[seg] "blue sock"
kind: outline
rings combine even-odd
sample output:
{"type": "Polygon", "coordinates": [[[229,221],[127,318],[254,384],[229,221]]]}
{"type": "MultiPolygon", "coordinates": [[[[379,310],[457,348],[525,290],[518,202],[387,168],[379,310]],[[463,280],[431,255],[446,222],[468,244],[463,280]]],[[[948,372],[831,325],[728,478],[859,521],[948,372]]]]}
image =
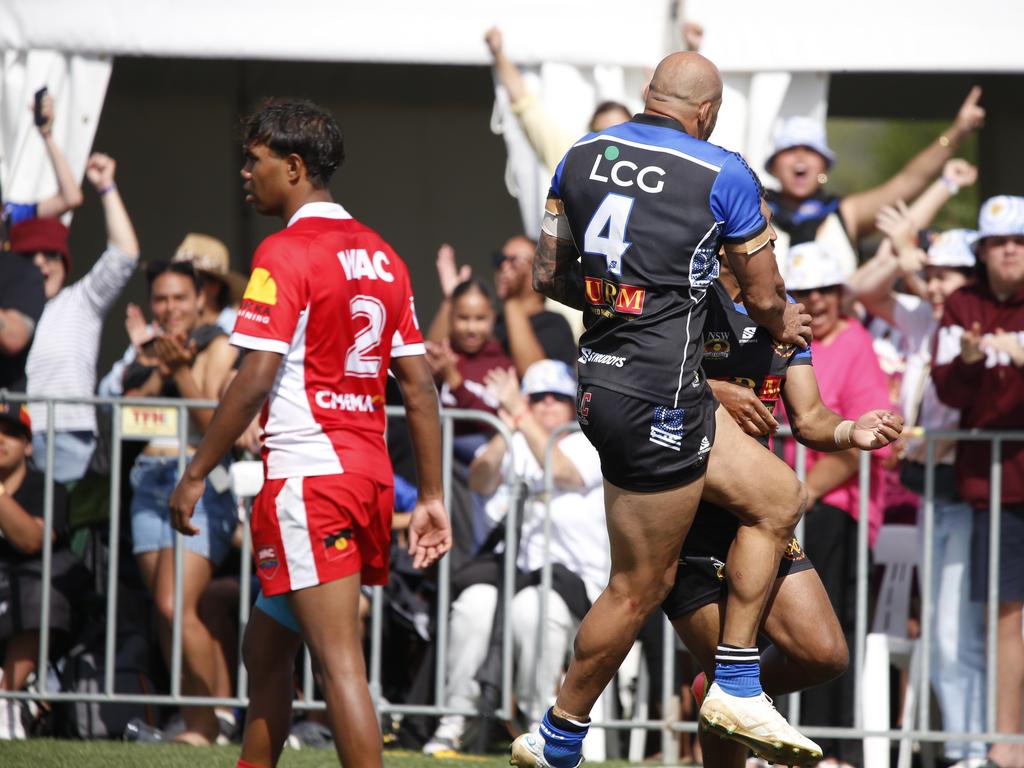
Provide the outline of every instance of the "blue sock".
{"type": "Polygon", "coordinates": [[[759,653],[757,648],[743,648],[722,644],[717,646],[715,673],[715,681],[725,693],[739,697],[755,697],[761,695],[762,691],[760,680],[759,653]]]}
{"type": "Polygon", "coordinates": [[[583,723],[572,721],[554,714],[550,707],[545,714],[540,726],[540,732],[545,741],[544,756],[547,762],[554,768],[575,768],[579,761],[581,755],[582,743],[589,729],[589,722],[583,723]]]}

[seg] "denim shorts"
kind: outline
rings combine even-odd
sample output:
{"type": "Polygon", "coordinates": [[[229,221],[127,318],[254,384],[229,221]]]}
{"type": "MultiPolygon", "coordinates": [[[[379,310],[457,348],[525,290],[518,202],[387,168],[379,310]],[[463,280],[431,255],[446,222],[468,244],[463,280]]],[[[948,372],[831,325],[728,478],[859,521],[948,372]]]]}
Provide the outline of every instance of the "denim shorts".
{"type": "MultiPolygon", "coordinates": [[[[133,494],[130,508],[133,551],[136,555],[173,547],[175,532],[170,525],[169,500],[178,480],[177,457],[139,455],[129,475],[133,494]]],[[[207,479],[204,493],[195,507],[191,522],[200,532],[194,536],[183,537],[185,548],[209,560],[216,566],[223,561],[231,549],[233,536],[238,520],[236,504],[229,491],[217,492],[207,479]]]]}

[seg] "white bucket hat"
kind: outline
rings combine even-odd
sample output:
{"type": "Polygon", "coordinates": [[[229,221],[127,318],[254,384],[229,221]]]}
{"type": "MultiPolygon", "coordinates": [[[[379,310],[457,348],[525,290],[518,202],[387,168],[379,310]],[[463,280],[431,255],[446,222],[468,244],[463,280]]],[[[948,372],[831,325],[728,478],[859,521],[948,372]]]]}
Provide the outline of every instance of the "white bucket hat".
{"type": "Polygon", "coordinates": [[[536,362],[529,366],[523,377],[521,385],[522,393],[527,396],[537,394],[550,393],[575,398],[577,391],[577,386],[575,378],[570,368],[565,362],[549,359],[536,362]]]}
{"type": "Polygon", "coordinates": [[[982,204],[979,214],[977,239],[974,244],[975,252],[982,239],[992,236],[1009,236],[1024,235],[1024,197],[1016,196],[1002,195],[989,198],[982,204]]]}
{"type": "Polygon", "coordinates": [[[776,131],[773,138],[773,149],[765,164],[766,170],[769,170],[776,155],[785,150],[802,146],[810,148],[825,158],[827,167],[831,167],[835,159],[834,152],[827,146],[825,131],[823,124],[816,120],[801,116],[794,116],[785,120],[776,131]]]}
{"type": "Polygon", "coordinates": [[[976,261],[972,248],[977,238],[977,234],[974,230],[960,229],[951,229],[938,234],[929,246],[927,252],[927,265],[937,267],[962,268],[974,268],[976,261]]]}
{"type": "Polygon", "coordinates": [[[812,241],[790,247],[786,260],[785,279],[787,291],[800,291],[824,288],[835,285],[846,285],[846,277],[839,258],[828,248],[820,243],[812,241]]]}

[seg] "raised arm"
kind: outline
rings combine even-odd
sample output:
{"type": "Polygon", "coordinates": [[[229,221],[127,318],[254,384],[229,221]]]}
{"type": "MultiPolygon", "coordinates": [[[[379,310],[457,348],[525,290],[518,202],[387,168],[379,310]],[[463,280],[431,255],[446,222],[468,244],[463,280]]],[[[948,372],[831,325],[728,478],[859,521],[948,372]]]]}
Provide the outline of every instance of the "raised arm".
{"type": "Polygon", "coordinates": [[[138,256],[139,246],[135,231],[120,194],[115,180],[116,168],[116,161],[108,155],[101,153],[93,153],[88,160],[86,168],[86,176],[100,195],[103,206],[108,242],[123,253],[138,256]]]}
{"type": "Polygon", "coordinates": [[[562,201],[555,197],[549,197],[546,203],[537,249],[533,264],[533,287],[537,292],[578,310],[585,310],[582,266],[571,232],[562,201]]]}
{"type": "Polygon", "coordinates": [[[967,137],[984,124],[985,110],[978,103],[981,97],[981,87],[974,86],[961,106],[956,118],[948,129],[914,157],[900,172],[878,187],[845,197],[840,204],[840,211],[846,224],[848,234],[852,240],[856,241],[868,234],[874,229],[876,215],[884,205],[890,205],[899,199],[907,200],[915,198],[922,193],[931,181],[938,177],[944,166],[967,137]]]}
{"type": "Polygon", "coordinates": [[[469,265],[457,266],[455,250],[451,245],[444,243],[439,247],[436,260],[436,267],[442,295],[442,300],[431,322],[428,330],[427,339],[433,342],[440,342],[448,337],[450,325],[451,307],[451,296],[456,286],[472,277],[472,270],[469,265]]]}
{"type": "Polygon", "coordinates": [[[82,190],[69,165],[65,156],[53,139],[52,130],[54,119],[54,101],[52,96],[48,95],[42,101],[42,113],[47,121],[39,127],[39,132],[45,143],[46,149],[58,183],[58,193],[38,202],[37,214],[40,218],[57,217],[81,205],[83,201],[82,190]]]}
{"type": "Polygon", "coordinates": [[[523,99],[528,93],[527,87],[518,68],[506,56],[503,49],[503,37],[500,29],[495,26],[487,30],[484,38],[493,58],[493,70],[498,81],[508,92],[510,102],[514,105],[523,99]]]}

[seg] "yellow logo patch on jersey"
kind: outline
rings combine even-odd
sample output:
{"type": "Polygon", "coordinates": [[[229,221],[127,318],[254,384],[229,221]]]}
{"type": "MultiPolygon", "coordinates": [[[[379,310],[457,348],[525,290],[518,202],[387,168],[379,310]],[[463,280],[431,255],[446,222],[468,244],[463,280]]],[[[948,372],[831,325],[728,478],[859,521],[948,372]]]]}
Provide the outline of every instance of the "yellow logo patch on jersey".
{"type": "Polygon", "coordinates": [[[276,305],[276,283],[268,270],[261,267],[254,269],[252,273],[243,296],[244,299],[272,306],[276,305]]]}

